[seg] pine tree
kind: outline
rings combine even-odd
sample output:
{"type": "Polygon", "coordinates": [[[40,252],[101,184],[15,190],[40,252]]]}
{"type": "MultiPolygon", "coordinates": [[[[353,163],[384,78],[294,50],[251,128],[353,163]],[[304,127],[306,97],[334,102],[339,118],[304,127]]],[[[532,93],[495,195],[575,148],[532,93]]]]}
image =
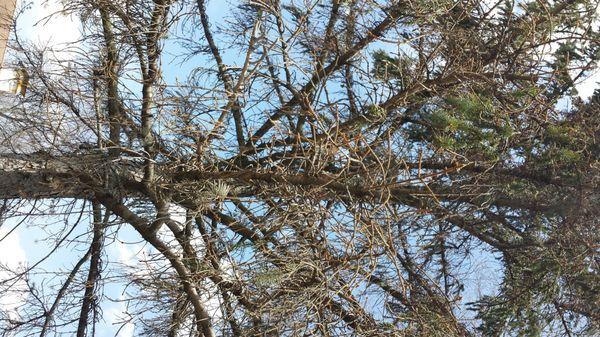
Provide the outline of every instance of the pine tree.
{"type": "Polygon", "coordinates": [[[54,59],[52,52],[24,41],[19,35],[11,43],[31,76],[25,96],[0,111],[0,191],[2,219],[22,233],[47,233],[48,255],[39,266],[0,268],[0,293],[23,299],[19,308],[0,308],[0,330],[6,335],[90,335],[101,329],[101,313],[116,297],[103,293],[120,286],[119,298],[139,336],[592,336],[600,333],[600,191],[600,90],[589,99],[579,98],[578,84],[594,73],[600,54],[597,0],[567,0],[260,1],[74,0],[64,3],[63,13],[81,18],[82,34],[69,63],[54,59]],[[146,248],[134,264],[119,263],[110,252],[124,247],[133,249],[136,240],[146,248]],[[63,258],[66,250],[69,270],[51,270],[44,261],[63,258]]]}

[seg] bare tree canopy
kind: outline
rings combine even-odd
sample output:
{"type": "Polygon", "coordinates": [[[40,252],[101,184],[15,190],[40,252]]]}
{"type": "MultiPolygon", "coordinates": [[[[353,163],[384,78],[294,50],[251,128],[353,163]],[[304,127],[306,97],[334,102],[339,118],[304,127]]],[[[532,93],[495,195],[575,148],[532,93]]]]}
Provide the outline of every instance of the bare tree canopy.
{"type": "Polygon", "coordinates": [[[578,97],[577,84],[592,74],[600,57],[599,4],[594,0],[254,0],[248,1],[162,0],[68,0],[59,15],[72,15],[81,21],[81,40],[67,48],[69,62],[54,59],[50,50],[15,36],[8,44],[27,71],[29,84],[25,97],[4,95],[0,112],[0,207],[4,240],[11,240],[10,232],[46,231],[48,244],[42,258],[20,266],[0,266],[0,296],[18,295],[22,300],[16,308],[0,308],[0,336],[95,336],[100,328],[105,287],[115,282],[126,286],[127,315],[141,336],[598,336],[600,324],[600,90],[587,101],[578,97]],[[106,250],[124,239],[126,230],[134,233],[150,252],[134,267],[111,262],[106,250]],[[73,259],[67,269],[47,270],[45,265],[66,248],[73,259]],[[478,292],[475,284],[494,268],[495,286],[492,292],[478,292]],[[33,281],[43,272],[49,281],[33,281]]]}

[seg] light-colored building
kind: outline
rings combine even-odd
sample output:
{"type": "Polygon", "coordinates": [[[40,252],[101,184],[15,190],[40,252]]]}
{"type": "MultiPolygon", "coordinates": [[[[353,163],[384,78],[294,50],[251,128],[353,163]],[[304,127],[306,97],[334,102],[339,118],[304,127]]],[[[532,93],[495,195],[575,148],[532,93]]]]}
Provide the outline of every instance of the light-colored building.
{"type": "Polygon", "coordinates": [[[17,0],[0,0],[0,65],[2,65],[11,27],[15,8],[17,0]]]}
{"type": "Polygon", "coordinates": [[[24,67],[12,68],[3,63],[7,52],[7,45],[10,33],[12,27],[14,14],[16,6],[17,0],[0,0],[0,92],[6,92],[14,94],[18,93],[24,96],[28,83],[29,75],[24,67]]]}

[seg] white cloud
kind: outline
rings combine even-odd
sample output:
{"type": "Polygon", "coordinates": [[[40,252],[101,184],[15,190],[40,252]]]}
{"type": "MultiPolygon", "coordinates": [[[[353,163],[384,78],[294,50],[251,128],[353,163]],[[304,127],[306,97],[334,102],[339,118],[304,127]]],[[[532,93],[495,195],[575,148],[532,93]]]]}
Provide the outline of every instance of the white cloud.
{"type": "MultiPolygon", "coordinates": [[[[63,13],[67,2],[60,0],[17,0],[16,21],[16,34],[20,43],[26,47],[33,46],[44,51],[45,70],[50,71],[55,71],[68,65],[78,54],[82,54],[82,44],[77,42],[82,38],[79,18],[75,15],[67,15],[63,13]]],[[[10,65],[11,56],[19,52],[8,48],[5,59],[10,65]]]]}
{"type": "Polygon", "coordinates": [[[135,325],[132,321],[128,320],[128,316],[126,314],[126,308],[123,296],[120,299],[120,303],[107,309],[104,314],[104,318],[108,325],[113,327],[114,332],[109,333],[108,331],[105,331],[107,336],[115,336],[114,333],[118,330],[118,334],[116,336],[121,337],[134,337],[135,325]]]}
{"type": "Polygon", "coordinates": [[[70,46],[80,38],[79,21],[75,16],[62,14],[64,7],[60,0],[34,0],[30,1],[24,0],[20,4],[30,4],[17,21],[17,25],[18,33],[29,40],[35,43],[48,46],[53,50],[57,52],[61,52],[70,46]]]}
{"type": "MultiPolygon", "coordinates": [[[[25,251],[22,246],[18,230],[16,230],[9,235],[0,242],[0,264],[13,270],[27,263],[27,257],[25,251]]],[[[6,311],[10,318],[14,318],[18,317],[17,308],[24,303],[25,299],[22,294],[16,293],[24,287],[24,280],[11,286],[11,290],[16,292],[3,293],[0,297],[0,310],[6,311]]],[[[0,269],[0,282],[10,278],[15,275],[5,270],[0,269]]],[[[3,227],[0,220],[0,239],[4,237],[8,233],[9,229],[7,229],[6,222],[3,227]]]]}
{"type": "Polygon", "coordinates": [[[589,77],[578,83],[576,87],[580,97],[586,99],[592,96],[592,95],[596,89],[600,89],[600,69],[597,68],[589,77]]]}
{"type": "Polygon", "coordinates": [[[131,244],[125,243],[121,241],[116,241],[114,246],[116,251],[115,252],[119,262],[129,267],[134,267],[137,265],[138,261],[136,254],[136,252],[140,251],[140,247],[136,245],[132,247],[131,244]]]}

